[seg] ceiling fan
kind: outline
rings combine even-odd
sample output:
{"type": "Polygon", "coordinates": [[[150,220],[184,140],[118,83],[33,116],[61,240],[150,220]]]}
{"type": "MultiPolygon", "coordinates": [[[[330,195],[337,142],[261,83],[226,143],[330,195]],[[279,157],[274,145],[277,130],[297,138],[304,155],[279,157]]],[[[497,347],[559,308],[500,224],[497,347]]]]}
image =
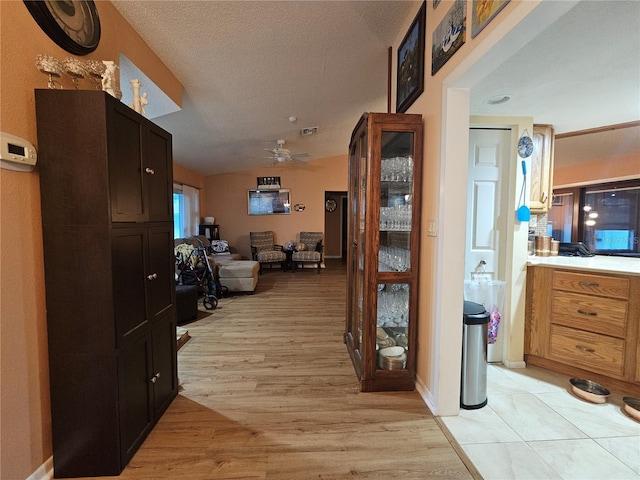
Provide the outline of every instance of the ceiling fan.
{"type": "Polygon", "coordinates": [[[284,149],[285,140],[279,138],[276,142],[277,146],[272,149],[264,149],[269,152],[273,155],[265,158],[269,158],[273,160],[273,166],[289,162],[305,165],[308,163],[305,161],[299,159],[311,156],[307,153],[291,153],[291,151],[285,148],[284,149]]]}

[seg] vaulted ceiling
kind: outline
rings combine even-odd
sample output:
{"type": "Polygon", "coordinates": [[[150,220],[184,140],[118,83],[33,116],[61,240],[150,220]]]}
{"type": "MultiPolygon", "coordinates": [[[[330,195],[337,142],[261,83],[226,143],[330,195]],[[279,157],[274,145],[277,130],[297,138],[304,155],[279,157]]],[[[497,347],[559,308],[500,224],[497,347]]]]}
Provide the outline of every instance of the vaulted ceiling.
{"type": "MultiPolygon", "coordinates": [[[[290,151],[310,153],[312,159],[345,154],[352,129],[363,111],[387,111],[387,51],[407,19],[415,10],[415,2],[395,1],[169,1],[114,0],[114,5],[184,85],[183,110],[153,119],[174,135],[174,156],[177,163],[206,175],[271,165],[264,148],[274,148],[276,139],[284,139],[290,151]],[[317,134],[301,137],[300,129],[319,126],[317,134]]],[[[559,133],[640,119],[640,1],[582,1],[504,62],[471,88],[472,114],[532,115],[537,123],[553,123],[559,133]],[[496,94],[510,94],[513,100],[497,108],[489,108],[484,100],[496,94]]],[[[433,11],[429,0],[427,16],[433,11]]],[[[444,0],[438,8],[448,8],[444,0]]]]}

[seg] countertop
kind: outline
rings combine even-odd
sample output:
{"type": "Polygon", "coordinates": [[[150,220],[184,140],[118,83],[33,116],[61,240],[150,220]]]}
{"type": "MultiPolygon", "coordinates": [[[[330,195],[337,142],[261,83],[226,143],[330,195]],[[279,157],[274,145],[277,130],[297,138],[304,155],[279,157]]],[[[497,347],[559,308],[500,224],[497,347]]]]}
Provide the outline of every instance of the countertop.
{"type": "Polygon", "coordinates": [[[541,256],[529,256],[527,265],[536,266],[541,266],[574,270],[599,272],[604,273],[633,275],[640,276],[640,258],[634,258],[610,256],[596,256],[592,257],[578,257],[556,256],[543,257],[541,256]]]}

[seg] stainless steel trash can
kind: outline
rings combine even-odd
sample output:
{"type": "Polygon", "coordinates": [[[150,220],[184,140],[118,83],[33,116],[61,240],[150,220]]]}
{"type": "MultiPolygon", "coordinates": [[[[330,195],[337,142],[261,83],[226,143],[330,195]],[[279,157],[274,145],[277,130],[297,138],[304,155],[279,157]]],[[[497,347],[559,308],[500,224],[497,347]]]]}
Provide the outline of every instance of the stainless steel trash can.
{"type": "Polygon", "coordinates": [[[484,407],[487,403],[487,358],[488,326],[490,318],[490,313],[486,311],[483,305],[469,301],[464,301],[463,316],[463,335],[461,389],[461,398],[460,407],[466,409],[476,409],[484,407]]]}

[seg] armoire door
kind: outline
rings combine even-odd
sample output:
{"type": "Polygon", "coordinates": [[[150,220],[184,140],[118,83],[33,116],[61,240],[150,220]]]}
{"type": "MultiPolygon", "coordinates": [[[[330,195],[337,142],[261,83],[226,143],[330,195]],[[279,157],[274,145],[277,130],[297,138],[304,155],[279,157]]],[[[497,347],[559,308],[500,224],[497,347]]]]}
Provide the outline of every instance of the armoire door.
{"type": "Polygon", "coordinates": [[[118,396],[121,458],[122,466],[126,465],[152,429],[155,419],[153,407],[153,380],[154,376],[152,361],[153,350],[151,338],[148,334],[121,350],[118,356],[118,396]]]}
{"type": "Polygon", "coordinates": [[[175,289],[175,258],[173,254],[174,245],[172,224],[164,224],[148,228],[148,262],[145,275],[146,281],[147,317],[152,323],[165,314],[168,310],[174,307],[175,289]]]}
{"type": "Polygon", "coordinates": [[[159,322],[152,330],[153,364],[153,374],[156,380],[152,380],[154,393],[154,413],[158,419],[169,405],[177,393],[176,356],[176,325],[174,317],[169,316],[159,322]]]}
{"type": "Polygon", "coordinates": [[[142,167],[146,203],[145,208],[147,215],[148,221],[173,221],[173,211],[172,148],[172,140],[170,135],[162,129],[154,125],[149,124],[145,134],[144,144],[145,148],[142,167]]]}
{"type": "Polygon", "coordinates": [[[117,342],[118,346],[134,337],[138,336],[147,322],[146,288],[148,282],[146,270],[147,235],[148,229],[144,227],[135,227],[131,228],[112,228],[112,271],[117,342]]]}

